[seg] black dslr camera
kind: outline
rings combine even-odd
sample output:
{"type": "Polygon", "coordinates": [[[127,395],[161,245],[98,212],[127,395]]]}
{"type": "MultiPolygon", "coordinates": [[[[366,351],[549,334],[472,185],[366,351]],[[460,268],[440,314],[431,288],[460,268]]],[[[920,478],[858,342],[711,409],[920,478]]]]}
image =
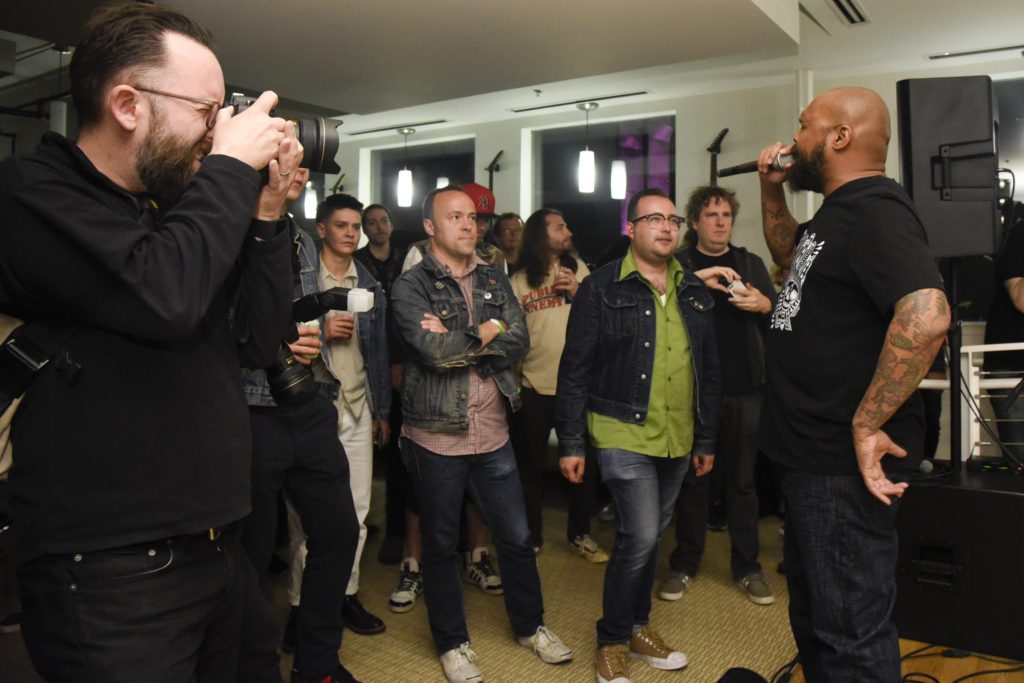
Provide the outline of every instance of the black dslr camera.
{"type": "MultiPolygon", "coordinates": [[[[335,159],[339,146],[337,127],[342,123],[322,118],[300,119],[296,121],[296,135],[304,150],[300,166],[314,172],[337,174],[341,170],[335,159]]],[[[236,115],[241,113],[254,103],[255,99],[239,93],[233,93],[228,103],[236,115]]]]}
{"type": "MultiPolygon", "coordinates": [[[[311,369],[298,361],[287,344],[281,343],[275,362],[266,371],[271,394],[276,404],[287,405],[300,402],[310,393],[316,391],[316,383],[311,369]]],[[[305,296],[293,302],[293,320],[297,323],[318,319],[329,311],[336,310],[358,313],[369,311],[373,306],[374,294],[366,289],[356,288],[351,289],[339,287],[305,296]]]]}

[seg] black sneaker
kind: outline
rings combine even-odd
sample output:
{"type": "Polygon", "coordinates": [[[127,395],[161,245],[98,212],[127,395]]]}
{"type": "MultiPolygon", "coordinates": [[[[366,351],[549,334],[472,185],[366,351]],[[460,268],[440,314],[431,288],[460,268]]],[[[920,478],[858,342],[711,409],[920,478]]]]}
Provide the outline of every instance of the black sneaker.
{"type": "Polygon", "coordinates": [[[286,654],[294,654],[296,647],[296,630],[298,607],[293,606],[290,613],[283,632],[281,647],[282,652],[286,654]]]}
{"type": "Polygon", "coordinates": [[[384,632],[385,624],[381,619],[368,612],[363,606],[356,595],[346,596],[342,611],[343,625],[355,633],[362,635],[375,635],[384,632]]]}
{"type": "Polygon", "coordinates": [[[291,683],[360,683],[340,663],[337,668],[326,674],[310,674],[305,672],[301,672],[297,669],[292,669],[291,683]]]}

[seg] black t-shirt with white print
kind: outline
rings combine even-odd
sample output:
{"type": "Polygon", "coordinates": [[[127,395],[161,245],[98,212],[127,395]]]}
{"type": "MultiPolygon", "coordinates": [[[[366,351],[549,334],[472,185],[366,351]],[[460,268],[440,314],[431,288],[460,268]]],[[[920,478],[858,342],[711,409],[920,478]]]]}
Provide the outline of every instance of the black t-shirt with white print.
{"type": "MultiPolygon", "coordinates": [[[[915,290],[943,287],[924,230],[907,195],[894,180],[878,176],[851,181],[831,193],[811,221],[800,226],[791,270],[770,321],[767,351],[767,385],[761,424],[761,449],[772,459],[787,467],[820,474],[854,474],[858,472],[851,434],[852,419],[874,373],[895,302],[915,290]]],[[[890,437],[910,454],[903,461],[889,456],[882,462],[886,469],[903,470],[917,467],[923,447],[923,412],[919,396],[915,393],[883,427],[890,437]]]]}

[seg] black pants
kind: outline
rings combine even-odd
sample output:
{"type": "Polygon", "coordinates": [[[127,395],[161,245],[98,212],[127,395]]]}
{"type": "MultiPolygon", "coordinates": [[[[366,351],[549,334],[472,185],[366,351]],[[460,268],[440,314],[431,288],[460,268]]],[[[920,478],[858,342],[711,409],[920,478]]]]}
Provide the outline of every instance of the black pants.
{"type": "MultiPolygon", "coordinates": [[[[278,492],[283,490],[299,514],[307,539],[308,552],[302,585],[303,595],[297,615],[295,669],[317,675],[328,672],[337,666],[342,630],[341,611],[358,541],[358,525],[349,484],[348,462],[337,434],[337,411],[327,398],[317,395],[297,405],[250,409],[253,444],[252,489],[253,509],[245,523],[244,546],[266,586],[266,572],[276,537],[278,492]]],[[[246,647],[243,643],[243,665],[246,647]]]]}
{"type": "MultiPolygon", "coordinates": [[[[554,411],[555,397],[542,395],[524,386],[521,393],[522,409],[513,416],[510,432],[525,500],[527,519],[534,545],[538,547],[543,546],[542,521],[543,487],[543,467],[548,451],[548,439],[554,424],[554,411]]],[[[583,482],[579,484],[564,482],[568,488],[568,515],[567,536],[569,540],[590,533],[590,520],[596,500],[596,491],[598,478],[593,459],[588,458],[583,482]]]]}
{"type": "Polygon", "coordinates": [[[403,423],[400,393],[393,390],[389,425],[390,434],[388,443],[381,449],[385,460],[385,497],[386,537],[404,538],[406,534],[405,515],[407,511],[418,512],[413,483],[403,463],[399,440],[403,423]]]}
{"type": "MultiPolygon", "coordinates": [[[[43,678],[52,683],[106,683],[129,682],[178,683],[188,681],[219,683],[234,681],[239,660],[239,635],[243,620],[273,621],[268,608],[259,593],[256,577],[239,541],[241,533],[237,523],[212,542],[207,535],[160,540],[100,551],[44,556],[19,567],[23,634],[32,661],[43,678]],[[263,610],[258,614],[249,611],[250,603],[263,610]]],[[[270,649],[271,659],[262,658],[263,671],[258,680],[281,680],[275,651],[270,649]]]]}
{"type": "Polygon", "coordinates": [[[759,571],[758,506],[754,477],[757,454],[757,437],[761,406],[761,392],[748,394],[728,394],[722,396],[719,428],[714,467],[708,475],[696,478],[693,467],[688,471],[676,502],[676,546],[670,557],[670,564],[674,570],[696,576],[705,546],[709,501],[721,496],[725,503],[731,543],[731,567],[734,578],[738,579],[759,571]]]}

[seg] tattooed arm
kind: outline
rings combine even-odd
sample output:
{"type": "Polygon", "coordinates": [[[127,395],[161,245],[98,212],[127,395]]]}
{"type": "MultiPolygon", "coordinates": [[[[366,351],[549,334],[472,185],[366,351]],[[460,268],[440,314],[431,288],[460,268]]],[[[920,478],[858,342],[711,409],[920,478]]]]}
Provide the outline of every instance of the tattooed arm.
{"type": "Polygon", "coordinates": [[[887,505],[891,502],[889,496],[900,497],[906,488],[906,483],[895,484],[886,477],[881,465],[882,458],[888,453],[903,458],[907,452],[892,441],[881,428],[917,388],[942,344],[950,323],[950,313],[945,294],[939,289],[921,289],[906,295],[897,301],[872,380],[853,418],[852,433],[859,468],[869,492],[887,505]]]}
{"type": "Polygon", "coordinates": [[[786,269],[790,268],[794,252],[798,222],[789,211],[782,185],[788,176],[790,166],[782,170],[773,170],[770,165],[780,151],[792,149],[778,142],[762,150],[758,160],[759,175],[761,183],[761,205],[763,229],[767,245],[772,255],[773,261],[781,268],[786,269]]]}

